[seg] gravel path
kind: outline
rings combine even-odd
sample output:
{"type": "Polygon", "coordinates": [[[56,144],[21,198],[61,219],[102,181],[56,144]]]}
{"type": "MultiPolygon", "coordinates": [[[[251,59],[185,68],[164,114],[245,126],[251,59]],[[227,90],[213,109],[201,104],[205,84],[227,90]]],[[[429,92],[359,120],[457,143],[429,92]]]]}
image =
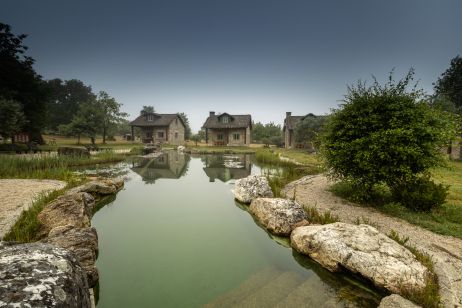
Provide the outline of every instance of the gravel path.
{"type": "Polygon", "coordinates": [[[375,227],[385,234],[389,234],[391,230],[396,230],[401,237],[409,237],[408,243],[425,252],[432,256],[435,267],[435,271],[438,276],[441,290],[440,291],[444,307],[462,307],[462,240],[454,237],[436,234],[430,231],[411,224],[401,219],[388,216],[372,208],[358,206],[334,195],[326,190],[333,184],[323,175],[316,175],[314,176],[308,176],[287,185],[284,191],[287,197],[293,197],[295,188],[296,200],[301,204],[305,206],[315,206],[319,211],[324,212],[328,210],[339,217],[341,222],[355,223],[357,219],[366,220],[375,227]]]}
{"type": "Polygon", "coordinates": [[[0,241],[6,233],[7,233],[17,220],[23,211],[29,208],[35,198],[39,196],[40,194],[63,188],[65,186],[65,182],[53,180],[6,179],[0,179],[0,241]]]}

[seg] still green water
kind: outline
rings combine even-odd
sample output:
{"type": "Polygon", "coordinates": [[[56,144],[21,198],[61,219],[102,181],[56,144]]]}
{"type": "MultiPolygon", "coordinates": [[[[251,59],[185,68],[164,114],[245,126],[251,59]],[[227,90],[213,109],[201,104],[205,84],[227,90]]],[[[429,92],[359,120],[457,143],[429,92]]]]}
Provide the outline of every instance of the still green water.
{"type": "Polygon", "coordinates": [[[279,304],[286,307],[299,307],[302,302],[306,307],[343,306],[376,307],[382,296],[349,276],[331,274],[307,258],[292,251],[284,240],[272,238],[267,232],[257,225],[244,206],[235,202],[232,192],[234,180],[252,174],[259,174],[262,170],[252,163],[251,155],[214,156],[192,156],[171,152],[155,159],[146,159],[122,165],[126,172],[125,188],[117,194],[116,199],[98,211],[93,217],[92,224],[97,229],[99,238],[99,255],[97,263],[100,275],[97,307],[101,308],[130,307],[200,307],[207,304],[217,307],[229,305],[263,307],[279,304]]]}

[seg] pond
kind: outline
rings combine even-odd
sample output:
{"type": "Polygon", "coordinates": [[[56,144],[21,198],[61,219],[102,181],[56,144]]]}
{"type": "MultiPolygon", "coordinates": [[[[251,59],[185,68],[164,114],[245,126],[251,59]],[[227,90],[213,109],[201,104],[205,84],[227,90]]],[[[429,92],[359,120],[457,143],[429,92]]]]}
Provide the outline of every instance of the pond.
{"type": "Polygon", "coordinates": [[[192,156],[171,151],[155,159],[140,159],[117,166],[117,170],[124,169],[126,180],[125,187],[110,203],[103,207],[94,215],[92,223],[99,233],[99,254],[97,264],[101,276],[97,293],[97,307],[200,307],[205,305],[209,307],[238,306],[266,307],[279,305],[283,307],[346,307],[376,307],[380,301],[381,295],[359,280],[347,275],[329,273],[307,257],[298,254],[289,247],[286,239],[272,237],[256,223],[246,210],[247,206],[235,202],[232,192],[234,180],[262,172],[250,155],[214,155],[192,156]]]}

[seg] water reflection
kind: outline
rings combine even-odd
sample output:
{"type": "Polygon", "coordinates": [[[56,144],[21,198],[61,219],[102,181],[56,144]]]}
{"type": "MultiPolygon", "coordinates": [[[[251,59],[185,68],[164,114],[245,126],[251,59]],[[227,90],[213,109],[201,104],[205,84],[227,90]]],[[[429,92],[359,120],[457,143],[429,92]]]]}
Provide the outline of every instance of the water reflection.
{"type": "Polygon", "coordinates": [[[244,178],[250,175],[252,169],[251,154],[235,154],[231,155],[207,155],[200,157],[205,166],[203,169],[209,178],[209,182],[214,182],[216,178],[222,181],[222,182],[226,182],[232,179],[239,179],[244,178]]]}
{"type": "Polygon", "coordinates": [[[133,161],[132,164],[131,170],[140,175],[145,183],[152,184],[157,180],[162,178],[167,179],[178,179],[186,174],[188,167],[190,156],[176,151],[168,151],[156,158],[141,158],[133,161]]]}

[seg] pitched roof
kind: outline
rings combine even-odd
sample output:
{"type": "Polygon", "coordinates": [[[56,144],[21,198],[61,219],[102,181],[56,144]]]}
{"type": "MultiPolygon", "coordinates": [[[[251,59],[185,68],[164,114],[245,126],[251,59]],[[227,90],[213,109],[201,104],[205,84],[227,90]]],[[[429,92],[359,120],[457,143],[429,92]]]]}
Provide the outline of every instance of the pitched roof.
{"type": "Polygon", "coordinates": [[[251,127],[251,115],[232,115],[225,113],[218,115],[210,115],[206,120],[202,127],[205,128],[245,128],[249,126],[251,127]],[[225,123],[221,122],[220,119],[221,118],[226,115],[229,116],[229,122],[225,123]]]}
{"type": "Polygon", "coordinates": [[[323,117],[321,116],[317,116],[311,113],[308,114],[303,116],[288,116],[284,119],[284,123],[283,130],[287,129],[291,130],[295,129],[296,126],[298,122],[309,116],[314,117],[323,117]]]}
{"type": "Polygon", "coordinates": [[[130,122],[130,124],[128,125],[135,126],[168,126],[174,119],[179,118],[182,123],[184,124],[182,120],[178,115],[179,114],[166,114],[148,113],[144,113],[137,117],[134,121],[130,122]],[[148,121],[148,115],[153,115],[153,121],[148,121]]]}

